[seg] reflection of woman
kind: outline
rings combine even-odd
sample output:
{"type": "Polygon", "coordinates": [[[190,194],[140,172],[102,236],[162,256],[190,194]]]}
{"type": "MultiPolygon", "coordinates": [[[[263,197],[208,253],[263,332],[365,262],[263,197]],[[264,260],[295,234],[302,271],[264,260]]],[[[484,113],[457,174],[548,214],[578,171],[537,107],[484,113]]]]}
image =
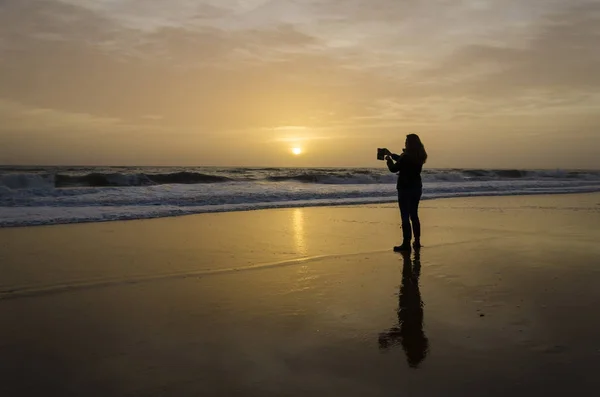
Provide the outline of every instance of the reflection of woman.
{"type": "Polygon", "coordinates": [[[427,153],[418,135],[414,134],[409,134],[406,138],[405,148],[402,155],[393,154],[386,148],[386,155],[387,165],[390,171],[398,173],[397,189],[398,191],[398,201],[401,214],[403,234],[403,240],[402,245],[394,247],[394,251],[410,251],[411,233],[411,224],[415,240],[413,246],[416,250],[421,247],[420,239],[421,235],[420,223],[418,215],[418,209],[419,203],[422,193],[422,186],[421,173],[423,166],[427,159],[427,153]]]}
{"type": "Polygon", "coordinates": [[[417,368],[427,355],[429,347],[429,343],[423,329],[424,310],[419,289],[420,263],[420,257],[418,252],[415,252],[414,267],[410,261],[410,254],[406,252],[402,252],[403,260],[403,268],[402,283],[400,289],[398,311],[397,310],[398,322],[398,326],[392,328],[388,331],[379,335],[379,345],[381,349],[387,349],[392,345],[401,344],[405,352],[409,366],[413,368],[417,368]]]}

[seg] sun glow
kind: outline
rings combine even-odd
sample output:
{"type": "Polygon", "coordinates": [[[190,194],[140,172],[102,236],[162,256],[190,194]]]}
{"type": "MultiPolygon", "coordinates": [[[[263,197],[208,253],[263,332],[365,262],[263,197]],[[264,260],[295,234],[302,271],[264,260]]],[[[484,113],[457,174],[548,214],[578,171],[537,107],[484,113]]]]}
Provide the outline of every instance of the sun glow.
{"type": "Polygon", "coordinates": [[[295,147],[291,149],[291,150],[294,155],[298,155],[302,154],[303,151],[302,150],[300,147],[295,147]]]}

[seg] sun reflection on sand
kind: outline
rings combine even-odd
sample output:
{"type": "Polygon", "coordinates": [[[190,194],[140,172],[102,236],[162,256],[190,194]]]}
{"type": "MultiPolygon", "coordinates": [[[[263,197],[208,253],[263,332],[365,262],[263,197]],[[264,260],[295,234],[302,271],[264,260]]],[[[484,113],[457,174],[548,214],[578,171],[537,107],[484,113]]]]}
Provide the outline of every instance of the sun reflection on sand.
{"type": "MultiPolygon", "coordinates": [[[[305,257],[308,255],[307,238],[305,227],[305,208],[296,208],[292,210],[292,231],[293,235],[295,252],[298,257],[305,257]]],[[[314,273],[314,272],[309,265],[298,266],[295,281],[290,288],[290,292],[300,292],[314,289],[317,284],[314,282],[320,277],[314,273]]]]}
{"type": "Polygon", "coordinates": [[[307,252],[306,247],[305,235],[304,224],[304,210],[301,208],[294,208],[292,215],[292,225],[294,241],[295,248],[297,253],[305,256],[307,252]]]}

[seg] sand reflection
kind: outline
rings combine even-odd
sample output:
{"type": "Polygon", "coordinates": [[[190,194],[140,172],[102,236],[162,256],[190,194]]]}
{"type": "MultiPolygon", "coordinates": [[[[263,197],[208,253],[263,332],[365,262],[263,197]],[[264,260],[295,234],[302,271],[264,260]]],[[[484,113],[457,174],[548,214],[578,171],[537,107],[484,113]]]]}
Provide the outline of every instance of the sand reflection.
{"type": "Polygon", "coordinates": [[[379,346],[381,350],[386,350],[396,345],[401,345],[405,353],[409,366],[413,368],[418,368],[426,356],[429,350],[429,342],[423,330],[424,307],[419,288],[419,279],[421,267],[420,256],[420,252],[415,252],[413,261],[411,263],[410,253],[402,253],[403,262],[402,283],[400,287],[398,309],[397,308],[398,325],[393,327],[379,335],[379,346]]]}
{"type": "Polygon", "coordinates": [[[294,208],[292,215],[292,229],[294,241],[295,248],[297,253],[303,256],[307,254],[305,234],[304,226],[305,226],[304,212],[302,208],[294,208]]]}

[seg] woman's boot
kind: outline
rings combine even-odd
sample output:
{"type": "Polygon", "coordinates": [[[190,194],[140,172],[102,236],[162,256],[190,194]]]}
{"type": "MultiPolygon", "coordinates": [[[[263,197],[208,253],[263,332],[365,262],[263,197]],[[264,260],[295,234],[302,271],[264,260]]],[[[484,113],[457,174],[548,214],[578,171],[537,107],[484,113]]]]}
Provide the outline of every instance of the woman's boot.
{"type": "Polygon", "coordinates": [[[410,240],[404,240],[401,246],[395,246],[394,249],[395,252],[409,252],[411,251],[410,240]]]}

